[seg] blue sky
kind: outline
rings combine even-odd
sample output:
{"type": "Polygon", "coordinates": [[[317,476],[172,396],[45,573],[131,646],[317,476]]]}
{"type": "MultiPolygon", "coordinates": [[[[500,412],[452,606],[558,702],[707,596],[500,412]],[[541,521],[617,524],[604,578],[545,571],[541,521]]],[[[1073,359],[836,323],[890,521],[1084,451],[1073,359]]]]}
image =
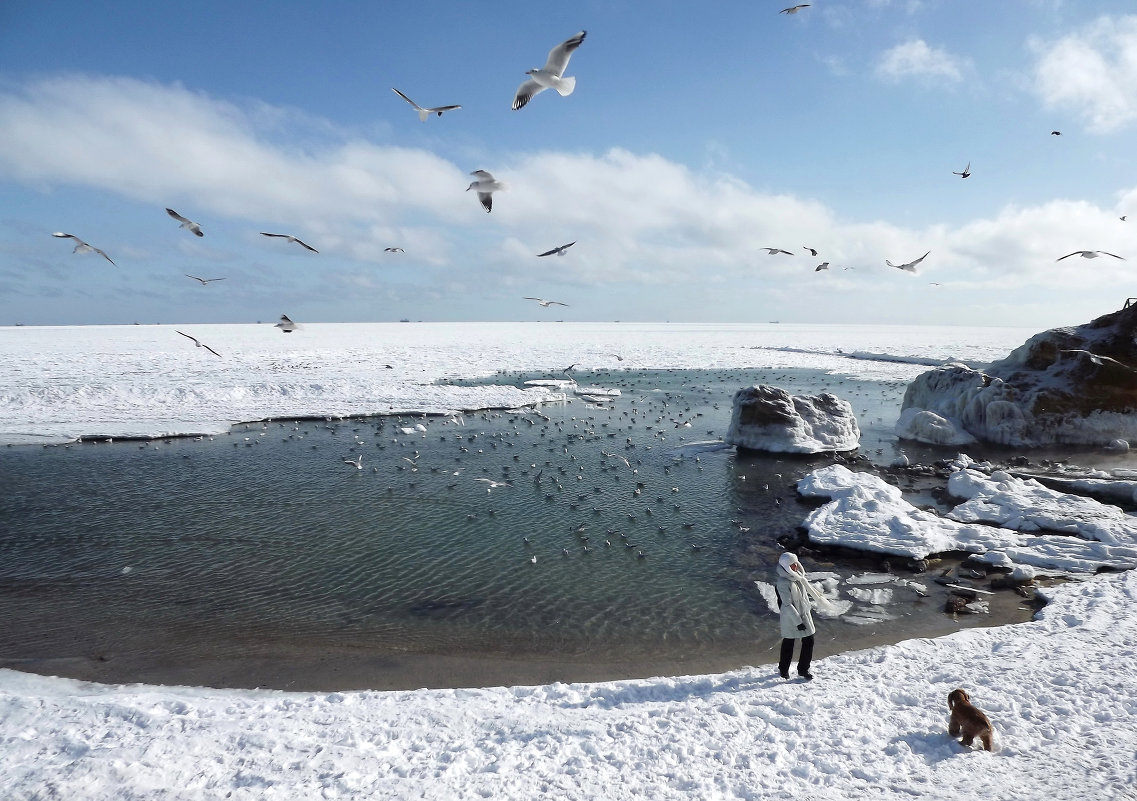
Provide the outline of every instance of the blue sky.
{"type": "Polygon", "coordinates": [[[1115,309],[1137,291],[1137,138],[1137,11],[1123,1],[820,0],[790,16],[783,2],[532,3],[200,2],[193,5],[9,1],[0,6],[0,324],[252,322],[287,314],[297,321],[516,320],[1007,324],[1042,328],[1079,323],[1115,309]],[[547,90],[518,112],[509,107],[526,70],[543,64],[550,48],[583,29],[588,35],[568,64],[578,89],[566,98],[547,90]],[[475,169],[487,169],[509,186],[486,215],[467,186],[475,169]],[[424,105],[462,104],[461,109],[422,123],[392,86],[424,105]],[[69,232],[109,253],[117,266],[49,234],[69,232]],[[168,206],[201,223],[206,236],[197,239],[166,216],[168,206]],[[260,231],[292,233],[321,252],[258,235],[260,231]],[[1103,250],[1126,258],[1063,259],[1074,250],[1103,250]],[[930,252],[915,274],[887,267],[930,252]],[[537,258],[536,253],[575,240],[564,257],[537,258]],[[569,303],[542,309],[525,295],[569,303]],[[185,274],[227,279],[203,287],[185,274]]]}

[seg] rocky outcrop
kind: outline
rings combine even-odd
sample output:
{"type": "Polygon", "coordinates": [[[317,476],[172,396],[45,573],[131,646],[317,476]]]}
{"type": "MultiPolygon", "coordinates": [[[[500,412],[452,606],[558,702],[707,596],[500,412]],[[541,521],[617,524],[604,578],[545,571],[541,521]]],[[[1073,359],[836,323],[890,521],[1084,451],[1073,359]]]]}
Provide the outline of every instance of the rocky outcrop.
{"type": "Polygon", "coordinates": [[[732,416],[725,441],[740,448],[774,452],[807,454],[833,451],[842,452],[856,449],[859,445],[860,431],[851,404],[829,393],[818,396],[794,396],[782,389],[767,384],[739,389],[734,395],[732,416]]]}
{"type": "Polygon", "coordinates": [[[1040,447],[1052,445],[1098,445],[1120,449],[1137,437],[1137,304],[1077,327],[1055,329],[1037,334],[1002,360],[981,371],[959,364],[948,364],[918,376],[907,388],[897,429],[899,436],[937,444],[966,444],[968,437],[996,444],[1020,447],[1040,447]]]}

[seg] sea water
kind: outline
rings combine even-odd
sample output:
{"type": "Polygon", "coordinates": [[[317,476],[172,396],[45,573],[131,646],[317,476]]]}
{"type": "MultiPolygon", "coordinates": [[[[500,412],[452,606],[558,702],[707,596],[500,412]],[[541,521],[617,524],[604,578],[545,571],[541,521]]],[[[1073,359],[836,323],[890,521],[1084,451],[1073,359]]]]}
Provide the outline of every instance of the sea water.
{"type": "Polygon", "coordinates": [[[755,326],[491,325],[314,325],[286,336],[268,326],[200,326],[193,333],[224,356],[217,358],[165,327],[1,329],[0,426],[10,444],[0,452],[0,657],[12,666],[59,668],[72,658],[104,660],[125,653],[203,662],[280,648],[354,647],[376,654],[491,654],[523,659],[665,662],[678,656],[740,651],[777,637],[754,583],[810,509],[792,490],[795,480],[822,462],[805,457],[741,455],[722,445],[735,389],[759,383],[776,384],[795,394],[835,393],[852,403],[862,428],[862,452],[877,460],[891,460],[900,446],[891,430],[908,380],[931,363],[952,359],[979,363],[1000,357],[1027,337],[1023,331],[755,326]]]}

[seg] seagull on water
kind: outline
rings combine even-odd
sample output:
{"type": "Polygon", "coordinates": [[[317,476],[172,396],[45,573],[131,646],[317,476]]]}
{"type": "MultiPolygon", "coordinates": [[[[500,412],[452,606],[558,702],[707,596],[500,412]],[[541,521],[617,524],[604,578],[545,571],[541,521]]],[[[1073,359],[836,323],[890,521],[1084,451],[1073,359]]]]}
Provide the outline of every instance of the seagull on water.
{"type": "Polygon", "coordinates": [[[553,300],[549,300],[533,297],[525,297],[524,299],[532,300],[538,303],[542,308],[546,308],[552,305],[558,305],[567,307],[569,304],[553,300]]]}
{"type": "Polygon", "coordinates": [[[952,174],[957,175],[965,179],[971,176],[970,167],[970,161],[962,172],[955,172],[954,170],[952,174]]]}
{"type": "Polygon", "coordinates": [[[553,255],[564,256],[568,248],[575,244],[575,241],[554,248],[538,255],[538,257],[543,257],[553,255]]]}
{"type": "Polygon", "coordinates": [[[353,459],[343,459],[344,463],[355,466],[358,470],[362,470],[362,453],[353,459]]]}
{"type": "Polygon", "coordinates": [[[795,14],[802,9],[810,6],[812,4],[800,4],[783,9],[778,13],[783,14],[788,14],[790,15],[795,14]]]}
{"type": "Polygon", "coordinates": [[[204,344],[194,337],[185,333],[180,331],[175,332],[192,340],[198,348],[204,348],[216,356],[221,357],[221,355],[208,346],[204,344]]]}
{"type": "Polygon", "coordinates": [[[531,77],[519,86],[512,104],[512,110],[518,110],[525,106],[534,96],[548,88],[553,88],[562,96],[567,96],[575,90],[576,77],[562,77],[572,53],[580,46],[586,35],[586,31],[582,30],[569,39],[554,47],[549,53],[545,67],[525,71],[531,77]]]}
{"type": "Polygon", "coordinates": [[[488,494],[495,488],[506,487],[510,487],[513,485],[508,482],[501,482],[486,478],[476,478],[475,481],[483,482],[488,484],[487,491],[488,494]]]}
{"type": "Polygon", "coordinates": [[[289,234],[282,234],[261,232],[261,235],[268,237],[281,238],[285,239],[289,242],[294,242],[300,245],[306,249],[314,253],[318,253],[317,250],[294,236],[289,234]]]}
{"type": "Polygon", "coordinates": [[[476,176],[478,180],[471,182],[466,191],[475,190],[481,204],[489,214],[492,209],[492,192],[508,189],[506,184],[495,179],[493,175],[487,171],[479,169],[469,174],[476,176]]]}
{"type": "Polygon", "coordinates": [[[72,253],[83,253],[92,252],[97,253],[103,257],[113,265],[117,266],[104,251],[89,244],[71,234],[60,232],[54,232],[52,236],[60,238],[67,238],[73,240],[76,244],[72,253]]]}
{"type": "Polygon", "coordinates": [[[421,121],[425,122],[432,113],[441,117],[444,112],[454,110],[460,109],[461,105],[448,105],[439,107],[423,108],[397,89],[392,87],[392,90],[412,106],[417,111],[421,121]]]}
{"type": "Polygon", "coordinates": [[[906,271],[915,273],[916,271],[915,267],[923,261],[930,252],[929,250],[922,256],[910,262],[902,264],[892,264],[889,260],[885,260],[888,266],[906,271]]]}
{"type": "Polygon", "coordinates": [[[199,282],[204,286],[211,282],[226,280],[226,277],[214,278],[202,278],[188,274],[183,274],[199,282]]]}
{"type": "Polygon", "coordinates": [[[180,223],[180,228],[185,228],[194,234],[199,237],[203,237],[204,235],[199,224],[188,219],[170,208],[165,208],[167,214],[180,223]]]}
{"type": "Polygon", "coordinates": [[[1076,255],[1086,259],[1094,259],[1100,256],[1110,256],[1118,259],[1125,260],[1124,258],[1115,254],[1099,250],[1080,250],[1068,254],[1057,259],[1056,262],[1076,255]]]}
{"type": "Polygon", "coordinates": [[[282,315],[279,322],[273,327],[280,328],[283,333],[290,333],[300,327],[292,321],[287,315],[282,315]]]}
{"type": "Polygon", "coordinates": [[[785,254],[786,255],[793,255],[791,252],[780,248],[769,247],[765,247],[760,249],[766,250],[769,255],[785,254]]]}

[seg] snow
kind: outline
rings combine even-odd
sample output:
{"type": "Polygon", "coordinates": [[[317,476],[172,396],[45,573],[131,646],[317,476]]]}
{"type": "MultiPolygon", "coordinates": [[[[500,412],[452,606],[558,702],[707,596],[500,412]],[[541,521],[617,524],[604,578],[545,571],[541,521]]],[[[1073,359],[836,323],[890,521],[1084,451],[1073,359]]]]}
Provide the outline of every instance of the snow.
{"type": "MultiPolygon", "coordinates": [[[[1063,496],[1062,503],[1048,498],[1049,519],[1057,519],[1052,509],[1065,503],[1092,512],[1086,520],[1062,517],[1064,534],[1024,534],[1010,528],[954,520],[914,506],[902,497],[901,491],[874,473],[854,472],[839,463],[812,472],[798,481],[798,492],[807,497],[827,497],[833,499],[809,514],[804,523],[812,542],[918,559],[937,553],[958,551],[976,554],[978,559],[993,565],[1028,565],[1060,572],[1091,573],[1103,568],[1130,569],[1137,566],[1137,542],[1097,542],[1098,536],[1125,537],[1123,525],[1133,526],[1133,518],[1122,513],[1116,516],[1106,506],[1072,496],[1063,496]],[[1104,518],[1111,518],[1112,529],[1103,525],[1104,518]]],[[[1014,480],[1004,474],[996,474],[1002,516],[1010,520],[1044,518],[1037,482],[1014,480]]],[[[970,485],[979,486],[978,478],[971,478],[970,485]]]]}
{"type": "Polygon", "coordinates": [[[1133,797],[1137,744],[1137,572],[1101,576],[1050,590],[1050,603],[1032,622],[996,628],[966,629],[943,638],[914,640],[815,660],[813,683],[784,682],[770,665],[720,674],[572,685],[398,692],[299,693],[92,684],[0,670],[0,785],[10,799],[306,799],[319,798],[574,799],[687,798],[850,799],[1069,799],[1133,797]],[[947,693],[963,686],[995,724],[998,751],[966,750],[947,736],[947,693]]]}
{"type": "Polygon", "coordinates": [[[235,423],[274,418],[402,413],[444,414],[482,408],[509,408],[558,400],[575,385],[563,372],[572,363],[576,370],[800,368],[827,370],[866,380],[910,381],[930,364],[956,359],[977,365],[1001,357],[1030,335],[1024,329],[988,327],[662,324],[422,323],[310,324],[287,336],[269,324],[36,327],[0,327],[0,443],[61,443],[80,437],[155,437],[173,434],[217,434],[235,423]],[[546,372],[522,388],[515,385],[461,386],[453,379],[483,377],[511,371],[546,372]],[[222,359],[196,348],[175,331],[189,333],[222,354],[222,359]],[[852,359],[848,351],[864,352],[852,359]]]}
{"type": "MultiPolygon", "coordinates": [[[[1137,554],[1127,530],[1100,512],[1071,511],[1068,534],[1025,533],[994,525],[958,522],[914,508],[878,476],[833,465],[801,479],[800,493],[830,499],[806,519],[811,539],[915,557],[946,550],[971,551],[1024,577],[1059,570],[1077,580],[1044,591],[1050,603],[1030,622],[835,654],[841,643],[819,641],[813,683],[780,680],[768,654],[755,654],[755,666],[725,673],[580,684],[386,692],[295,692],[95,684],[0,669],[0,786],[4,799],[368,799],[865,799],[1068,799],[1137,797],[1137,571],[1137,554]],[[961,686],[995,723],[997,752],[964,749],[947,735],[947,694],[961,686]],[[1106,565],[1129,572],[1094,574],[1106,565]]],[[[441,380],[500,371],[598,367],[615,350],[642,367],[833,366],[896,378],[912,374],[918,358],[976,358],[993,334],[834,329],[792,327],[578,326],[484,327],[393,325],[382,327],[382,345],[367,344],[381,328],[309,325],[285,339],[269,326],[194,326],[192,333],[227,355],[209,362],[174,347],[170,328],[0,330],[0,415],[8,441],[64,438],[90,432],[189,431],[272,414],[344,414],[395,406],[453,410],[488,401],[516,404],[523,389],[449,387],[441,380]],[[837,342],[857,353],[891,353],[892,361],[849,358],[837,342]]],[[[878,626],[889,617],[884,594],[919,592],[918,582],[871,573],[841,589],[832,575],[810,574],[832,598],[857,589],[842,611],[848,621],[878,626]]],[[[992,485],[1002,515],[1025,520],[1056,519],[1066,501],[1049,499],[1028,481],[978,474],[956,481],[979,494],[992,485]]],[[[961,457],[959,469],[970,474],[977,465],[961,457]]]]}

